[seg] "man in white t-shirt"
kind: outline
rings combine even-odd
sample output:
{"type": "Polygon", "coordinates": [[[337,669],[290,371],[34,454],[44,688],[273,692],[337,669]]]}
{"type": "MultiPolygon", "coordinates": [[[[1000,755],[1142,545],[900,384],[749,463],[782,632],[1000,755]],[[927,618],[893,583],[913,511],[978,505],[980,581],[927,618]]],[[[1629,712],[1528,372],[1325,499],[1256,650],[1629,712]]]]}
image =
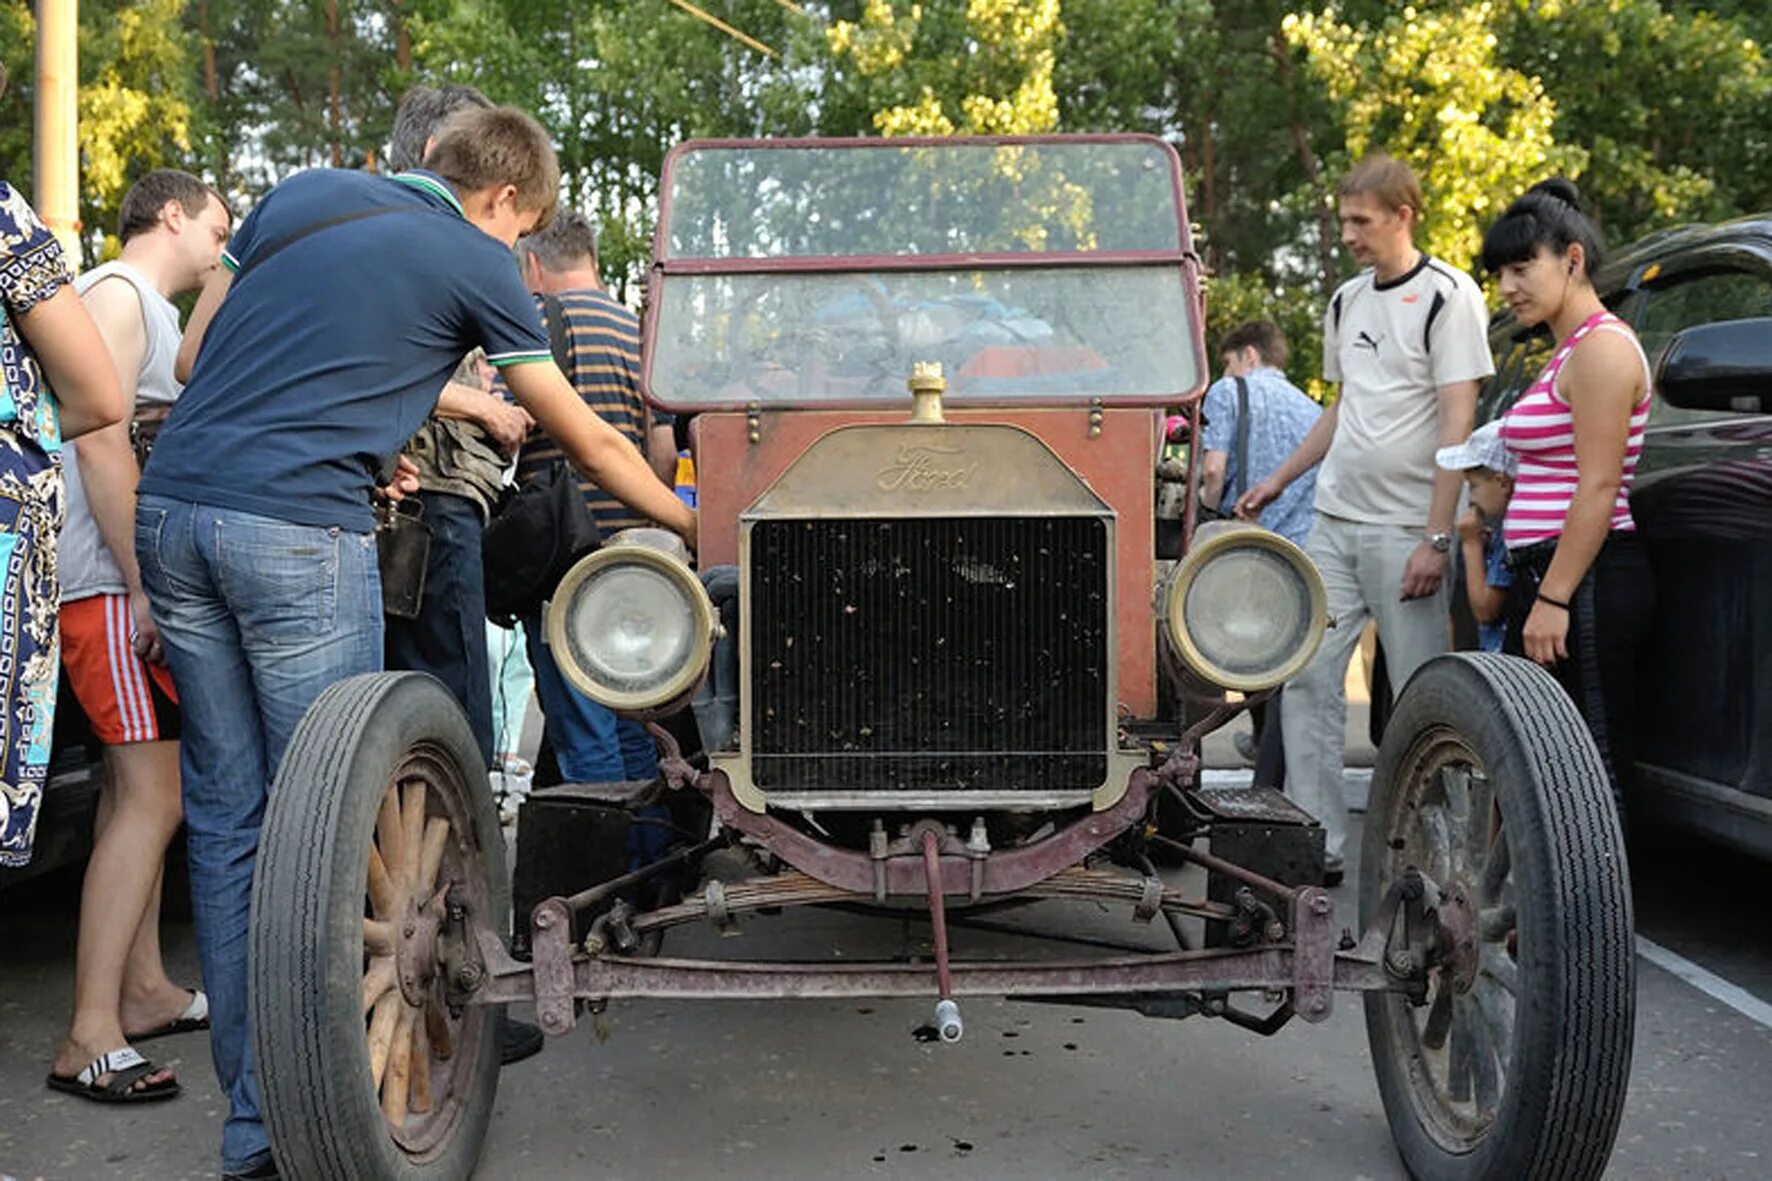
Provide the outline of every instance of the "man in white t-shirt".
{"type": "MultiPolygon", "coordinates": [[[[64,451],[67,513],[59,544],[62,668],[104,751],[105,779],[82,899],[72,1020],[52,1073],[52,1085],[103,1101],[156,1099],[178,1091],[175,1078],[134,1053],[131,1042],[207,1026],[207,997],[174,984],[164,971],[158,938],[161,874],[167,846],[181,821],[178,702],[144,593],[135,552],[135,495],[139,474],[128,421],[88,434],[64,451]]],[[[120,206],[120,258],[80,275],[76,285],[115,365],[127,404],[141,411],[170,408],[182,389],[173,372],[181,334],[173,297],[198,289],[219,264],[232,216],[219,194],[196,176],[176,170],[155,170],[132,186],[120,206]]]]}
{"type": "Polygon", "coordinates": [[[1494,371],[1486,336],[1487,313],[1480,290],[1468,274],[1420,252],[1412,241],[1422,205],[1419,182],[1407,165],[1379,152],[1360,160],[1339,186],[1342,241],[1364,270],[1337,289],[1324,316],[1324,377],[1341,385],[1340,395],[1286,462],[1238,499],[1237,514],[1251,518],[1318,461],[1314,522],[1307,549],[1324,575],[1333,627],[1307,670],[1287,685],[1283,729],[1289,792],[1324,824],[1327,838],[1327,885],[1340,883],[1347,823],[1343,793],[1344,683],[1348,661],[1368,617],[1376,621],[1391,683],[1399,693],[1419,665],[1449,649],[1447,566],[1459,489],[1458,474],[1438,470],[1435,449],[1463,442],[1471,431],[1478,387],[1494,371]]]}

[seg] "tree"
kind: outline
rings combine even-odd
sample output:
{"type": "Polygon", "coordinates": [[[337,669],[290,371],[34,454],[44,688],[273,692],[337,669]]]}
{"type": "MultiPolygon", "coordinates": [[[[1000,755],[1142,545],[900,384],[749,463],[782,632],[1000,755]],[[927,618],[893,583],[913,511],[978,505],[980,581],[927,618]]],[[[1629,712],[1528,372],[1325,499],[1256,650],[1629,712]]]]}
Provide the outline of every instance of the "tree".
{"type": "Polygon", "coordinates": [[[872,129],[887,135],[1018,134],[1052,131],[1058,126],[1058,101],[1054,86],[1057,44],[1062,34],[1059,0],[969,0],[962,10],[958,4],[924,7],[918,2],[901,7],[890,0],[866,0],[858,19],[834,21],[827,32],[832,61],[831,86],[872,111],[872,129]]]}
{"type": "Polygon", "coordinates": [[[612,0],[564,5],[537,0],[432,1],[412,14],[414,68],[423,79],[472,82],[497,101],[515,103],[537,113],[559,145],[567,200],[601,223],[600,259],[605,279],[618,293],[641,274],[648,253],[660,170],[668,149],[690,137],[804,134],[813,130],[812,99],[804,80],[817,74],[806,54],[823,52],[815,21],[771,0],[735,0],[721,7],[722,18],[777,52],[773,57],[745,45],[662,0],[612,0]]]}
{"type": "Polygon", "coordinates": [[[1558,143],[1553,132],[1558,108],[1537,78],[1497,62],[1496,6],[1483,2],[1451,10],[1420,12],[1410,7],[1377,23],[1348,24],[1335,7],[1287,17],[1284,26],[1289,41],[1303,51],[1309,74],[1322,85],[1338,116],[1340,143],[1322,154],[1335,171],[1370,151],[1382,148],[1411,165],[1424,184],[1423,247],[1460,267],[1469,267],[1479,252],[1482,230],[1516,194],[1547,174],[1578,175],[1587,159],[1583,148],[1558,143]]]}
{"type": "Polygon", "coordinates": [[[1590,158],[1581,184],[1592,211],[1611,239],[1623,243],[1675,221],[1716,219],[1772,205],[1772,133],[1764,116],[1772,97],[1772,81],[1761,48],[1744,27],[1748,6],[1740,4],[1741,20],[1703,11],[1672,12],[1654,0],[1509,0],[1498,20],[1501,59],[1516,70],[1539,77],[1558,105],[1554,129],[1558,141],[1586,148],[1590,158]]]}
{"type": "MultiPolygon", "coordinates": [[[[114,255],[118,248],[114,234],[119,204],[130,183],[156,167],[184,167],[189,153],[194,87],[189,40],[181,26],[185,0],[90,0],[80,6],[78,102],[82,238],[86,258],[96,260],[114,255]]],[[[7,94],[1,102],[0,174],[28,193],[31,185],[30,149],[36,27],[26,4],[10,2],[0,9],[0,54],[10,76],[7,94]]]]}

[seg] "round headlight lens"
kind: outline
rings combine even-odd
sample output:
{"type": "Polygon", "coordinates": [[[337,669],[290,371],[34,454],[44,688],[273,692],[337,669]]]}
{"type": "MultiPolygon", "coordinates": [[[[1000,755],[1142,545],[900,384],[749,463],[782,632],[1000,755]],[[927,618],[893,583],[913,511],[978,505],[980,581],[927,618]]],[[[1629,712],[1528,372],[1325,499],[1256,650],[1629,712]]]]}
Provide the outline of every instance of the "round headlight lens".
{"type": "Polygon", "coordinates": [[[692,606],[676,582],[650,567],[613,565],[587,578],[566,606],[565,632],[575,660],[597,681],[623,692],[644,692],[670,680],[688,660],[694,634],[692,606]]]}
{"type": "Polygon", "coordinates": [[[1310,560],[1291,542],[1253,526],[1203,531],[1175,573],[1165,614],[1172,645],[1192,672],[1215,686],[1249,692],[1273,687],[1294,676],[1315,653],[1326,621],[1326,602],[1321,580],[1310,560]]]}
{"type": "Polygon", "coordinates": [[[612,544],[584,559],[564,577],[549,608],[546,635],[562,672],[580,692],[617,712],[643,712],[667,706],[692,691],[707,668],[714,628],[712,607],[697,577],[678,557],[640,544],[612,544]]]}
{"type": "Polygon", "coordinates": [[[1285,664],[1303,646],[1311,626],[1309,592],[1298,572],[1272,551],[1252,548],[1228,551],[1204,567],[1188,587],[1183,608],[1184,620],[1195,645],[1211,664],[1240,676],[1259,676],[1285,664]]]}

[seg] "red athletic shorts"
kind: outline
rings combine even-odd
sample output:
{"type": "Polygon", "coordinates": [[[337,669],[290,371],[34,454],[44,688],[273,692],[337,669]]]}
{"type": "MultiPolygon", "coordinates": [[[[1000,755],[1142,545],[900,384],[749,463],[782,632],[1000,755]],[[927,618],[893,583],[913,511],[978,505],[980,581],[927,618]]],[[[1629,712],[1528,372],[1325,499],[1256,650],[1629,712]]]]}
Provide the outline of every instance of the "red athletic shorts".
{"type": "Polygon", "coordinates": [[[62,662],[74,694],[89,718],[95,735],[105,746],[178,739],[180,715],[174,686],[167,667],[148,664],[136,656],[131,645],[132,625],[127,595],[102,594],[62,604],[60,611],[62,662]]]}

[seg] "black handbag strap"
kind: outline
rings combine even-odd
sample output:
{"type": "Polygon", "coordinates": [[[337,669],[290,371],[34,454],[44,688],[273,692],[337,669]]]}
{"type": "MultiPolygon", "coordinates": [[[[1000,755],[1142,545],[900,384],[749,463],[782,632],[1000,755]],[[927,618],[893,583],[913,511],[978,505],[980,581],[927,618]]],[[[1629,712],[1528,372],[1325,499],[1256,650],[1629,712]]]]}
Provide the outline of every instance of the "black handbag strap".
{"type": "Polygon", "coordinates": [[[421,210],[404,206],[379,206],[335,215],[309,223],[274,240],[242,265],[233,275],[232,283],[236,285],[249,273],[295,243],[313,235],[336,226],[386,214],[419,212],[421,210]]]}
{"type": "MultiPolygon", "coordinates": [[[[1250,406],[1249,386],[1245,377],[1234,378],[1238,391],[1238,407],[1235,448],[1236,452],[1238,481],[1242,486],[1238,493],[1246,491],[1249,485],[1248,455],[1250,428],[1249,418],[1250,406]]],[[[1221,495],[1221,504],[1228,500],[1235,504],[1228,487],[1221,495]]]]}
{"type": "Polygon", "coordinates": [[[570,384],[575,381],[574,365],[575,359],[570,333],[566,324],[566,315],[563,303],[557,296],[545,293],[541,295],[552,354],[558,366],[570,384]]]}

